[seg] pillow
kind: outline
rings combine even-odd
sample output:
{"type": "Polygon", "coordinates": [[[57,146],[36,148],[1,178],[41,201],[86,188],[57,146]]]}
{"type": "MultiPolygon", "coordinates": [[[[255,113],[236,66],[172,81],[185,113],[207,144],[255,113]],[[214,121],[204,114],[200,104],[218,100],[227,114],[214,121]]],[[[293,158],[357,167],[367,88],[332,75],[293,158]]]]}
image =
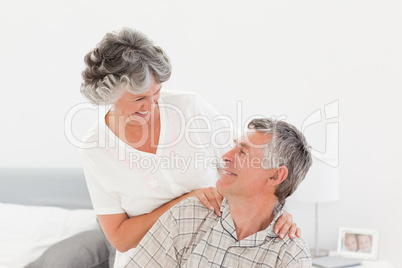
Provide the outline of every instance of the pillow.
{"type": "Polygon", "coordinates": [[[101,230],[92,230],[81,232],[71,237],[61,241],[53,245],[49,248],[35,261],[27,265],[26,268],[69,268],[76,267],[85,268],[83,267],[92,268],[108,268],[114,266],[115,255],[116,251],[106,238],[101,230]]]}
{"type": "Polygon", "coordinates": [[[22,267],[35,260],[41,255],[52,245],[62,240],[84,231],[89,230],[99,229],[94,211],[87,209],[69,210],[56,207],[36,206],[29,206],[13,204],[0,203],[0,267],[22,267]]]}

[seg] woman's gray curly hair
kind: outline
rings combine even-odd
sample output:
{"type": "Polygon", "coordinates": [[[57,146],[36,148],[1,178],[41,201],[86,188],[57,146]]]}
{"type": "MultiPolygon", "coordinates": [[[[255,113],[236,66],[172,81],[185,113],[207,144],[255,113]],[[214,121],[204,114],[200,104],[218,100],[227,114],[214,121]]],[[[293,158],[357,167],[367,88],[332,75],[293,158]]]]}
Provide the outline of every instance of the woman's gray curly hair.
{"type": "Polygon", "coordinates": [[[265,118],[260,119],[254,119],[249,123],[248,128],[251,129],[268,134],[272,134],[271,140],[265,150],[262,165],[264,169],[269,169],[278,168],[285,165],[288,170],[288,176],[276,189],[275,193],[280,203],[284,204],[287,197],[291,195],[294,192],[305,177],[312,163],[311,149],[302,133],[294,126],[283,121],[265,118]]]}
{"type": "Polygon", "coordinates": [[[123,95],[126,90],[134,94],[139,94],[144,93],[149,90],[152,85],[154,78],[157,83],[161,83],[169,80],[171,73],[171,66],[170,61],[166,53],[143,34],[129,28],[123,28],[120,32],[107,33],[95,49],[90,52],[85,56],[84,60],[87,66],[82,75],[84,81],[81,85],[81,93],[86,96],[89,100],[95,104],[113,104],[123,95]]]}

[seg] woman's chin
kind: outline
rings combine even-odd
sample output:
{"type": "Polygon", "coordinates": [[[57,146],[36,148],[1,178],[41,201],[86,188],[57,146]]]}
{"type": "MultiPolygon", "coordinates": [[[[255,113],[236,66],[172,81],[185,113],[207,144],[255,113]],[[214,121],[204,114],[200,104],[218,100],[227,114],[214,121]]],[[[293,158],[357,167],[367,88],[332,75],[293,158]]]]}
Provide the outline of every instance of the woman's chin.
{"type": "Polygon", "coordinates": [[[126,118],[126,123],[133,126],[141,126],[147,124],[149,120],[150,116],[148,113],[146,116],[142,116],[132,115],[126,118]]]}

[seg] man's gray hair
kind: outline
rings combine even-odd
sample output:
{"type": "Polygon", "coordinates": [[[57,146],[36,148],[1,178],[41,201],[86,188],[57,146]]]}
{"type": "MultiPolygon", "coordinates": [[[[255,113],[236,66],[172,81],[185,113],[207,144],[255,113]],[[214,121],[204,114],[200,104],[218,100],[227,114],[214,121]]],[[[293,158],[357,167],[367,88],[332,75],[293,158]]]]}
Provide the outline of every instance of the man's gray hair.
{"type": "Polygon", "coordinates": [[[254,129],[257,131],[273,135],[270,142],[264,151],[264,156],[262,164],[263,168],[268,169],[278,168],[281,166],[285,166],[288,170],[288,176],[277,188],[275,192],[279,202],[283,204],[288,196],[294,193],[294,192],[305,177],[312,163],[312,158],[309,146],[303,134],[292,125],[282,121],[265,118],[263,119],[253,119],[248,125],[248,129],[254,129]]]}
{"type": "Polygon", "coordinates": [[[166,53],[143,34],[129,28],[124,28],[118,32],[108,33],[94,49],[85,56],[84,60],[87,66],[82,75],[84,81],[81,86],[81,93],[95,104],[110,104],[114,103],[123,95],[126,90],[134,94],[141,94],[147,92],[152,85],[154,78],[157,83],[161,83],[166,81],[170,78],[171,72],[171,66],[170,61],[166,53]]]}

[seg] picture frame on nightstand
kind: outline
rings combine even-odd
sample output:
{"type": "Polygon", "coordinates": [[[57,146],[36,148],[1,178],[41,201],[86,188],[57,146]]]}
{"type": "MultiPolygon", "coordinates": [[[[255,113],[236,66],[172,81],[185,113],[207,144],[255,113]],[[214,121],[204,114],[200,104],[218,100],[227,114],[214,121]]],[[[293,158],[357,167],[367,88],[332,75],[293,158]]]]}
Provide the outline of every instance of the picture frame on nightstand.
{"type": "Polygon", "coordinates": [[[341,227],[339,230],[338,242],[337,251],[338,255],[343,257],[364,260],[377,260],[378,256],[379,242],[379,231],[375,229],[367,229],[351,228],[341,227]]]}

